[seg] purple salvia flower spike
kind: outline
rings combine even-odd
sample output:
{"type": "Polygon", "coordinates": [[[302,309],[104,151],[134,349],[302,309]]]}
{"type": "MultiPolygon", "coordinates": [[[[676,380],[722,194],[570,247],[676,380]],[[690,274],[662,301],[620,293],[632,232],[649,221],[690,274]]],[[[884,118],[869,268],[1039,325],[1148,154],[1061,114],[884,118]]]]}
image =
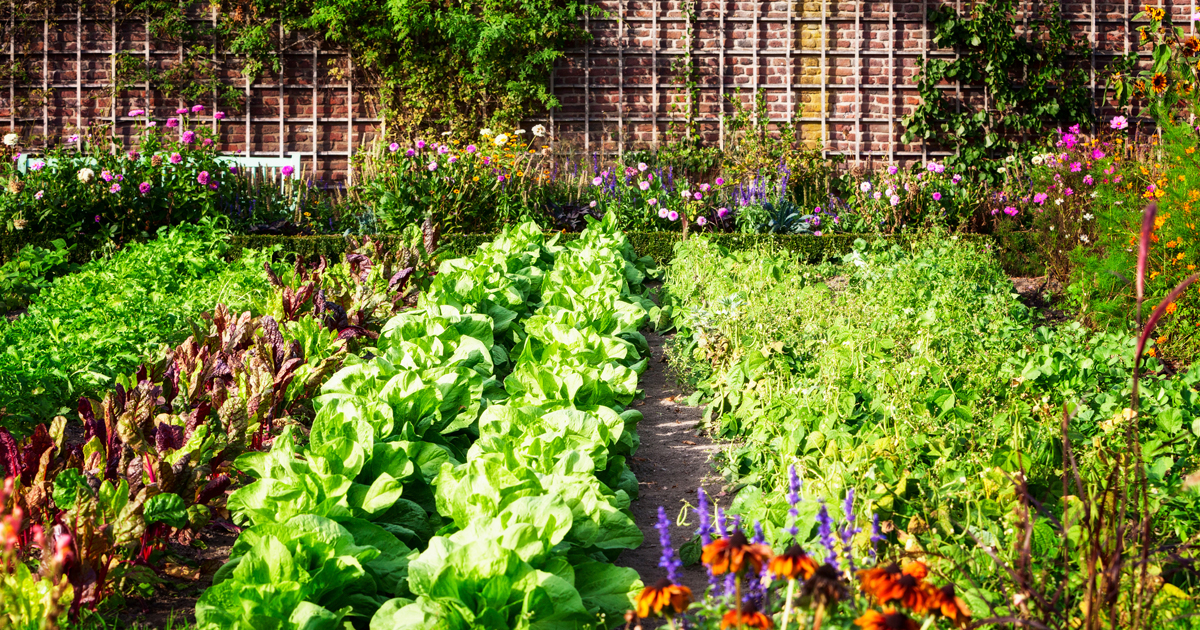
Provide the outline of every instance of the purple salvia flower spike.
{"type": "Polygon", "coordinates": [[[668,578],[675,583],[679,583],[682,566],[682,562],[676,554],[671,544],[670,523],[664,508],[659,505],[658,512],[658,520],[656,526],[660,535],[660,543],[662,554],[659,565],[666,570],[668,578]]]}
{"type": "Polygon", "coordinates": [[[698,510],[700,524],[699,525],[699,535],[701,539],[701,543],[706,546],[712,542],[712,534],[713,530],[712,525],[707,494],[701,487],[698,491],[698,510]]]}

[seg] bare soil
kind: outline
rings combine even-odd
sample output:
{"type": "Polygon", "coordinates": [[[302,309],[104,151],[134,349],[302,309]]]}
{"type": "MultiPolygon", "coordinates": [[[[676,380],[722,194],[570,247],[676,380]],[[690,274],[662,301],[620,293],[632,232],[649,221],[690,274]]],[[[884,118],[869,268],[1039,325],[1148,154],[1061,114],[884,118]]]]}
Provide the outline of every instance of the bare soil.
{"type": "Polygon", "coordinates": [[[1015,291],[1018,295],[1021,302],[1038,313],[1045,322],[1051,324],[1060,323],[1070,319],[1069,315],[1056,307],[1062,295],[1063,287],[1061,283],[1047,276],[1042,277],[1011,277],[1015,291]]]}
{"type": "Polygon", "coordinates": [[[163,567],[158,577],[165,581],[156,587],[152,596],[146,598],[128,597],[119,615],[119,626],[133,630],[189,627],[195,623],[195,603],[205,589],[212,584],[213,575],[228,559],[237,534],[215,525],[208,525],[196,538],[204,546],[184,545],[176,541],[169,542],[165,550],[167,555],[164,561],[155,565],[163,567]]]}
{"type": "MultiPolygon", "coordinates": [[[[615,563],[637,570],[644,583],[653,584],[666,575],[660,566],[661,548],[656,527],[658,506],[664,506],[670,521],[672,543],[676,549],[694,537],[699,523],[689,510],[686,526],[677,525],[677,517],[685,504],[697,505],[697,488],[703,487],[715,503],[728,504],[711,464],[713,455],[719,447],[699,432],[703,408],[687,406],[679,386],[668,373],[663,348],[666,337],[650,332],[646,336],[651,352],[649,366],[639,380],[646,397],[632,405],[644,415],[638,429],[641,445],[629,465],[639,479],[639,498],[630,505],[637,524],[646,538],[639,548],[624,552],[615,563]]],[[[707,575],[700,564],[684,568],[682,582],[699,595],[707,585],[707,575]]]]}

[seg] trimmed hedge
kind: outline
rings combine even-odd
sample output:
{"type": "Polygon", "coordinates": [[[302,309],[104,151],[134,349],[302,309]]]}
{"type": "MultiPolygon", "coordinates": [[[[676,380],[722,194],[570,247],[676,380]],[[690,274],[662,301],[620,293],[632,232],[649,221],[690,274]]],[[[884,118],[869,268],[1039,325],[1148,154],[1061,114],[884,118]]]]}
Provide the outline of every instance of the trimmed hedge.
{"type": "MultiPolygon", "coordinates": [[[[707,236],[714,242],[732,251],[746,250],[762,244],[770,243],[797,254],[806,262],[818,262],[826,258],[844,255],[851,250],[855,240],[861,238],[869,242],[884,239],[901,244],[912,239],[912,235],[895,235],[888,237],[873,235],[835,234],[826,236],[712,233],[707,236]]],[[[279,245],[282,251],[310,258],[324,256],[333,260],[345,252],[349,245],[348,238],[339,235],[301,236],[233,235],[231,239],[230,256],[239,257],[242,249],[258,249],[279,245]]],[[[660,265],[668,264],[673,257],[675,244],[681,240],[681,234],[672,232],[631,232],[626,235],[638,255],[651,257],[660,265]]],[[[457,234],[443,236],[440,247],[452,257],[463,257],[471,254],[482,244],[495,238],[490,234],[457,234]]],[[[1028,252],[1010,252],[1001,244],[997,252],[1004,267],[1011,275],[1041,275],[1028,252]]],[[[45,245],[54,239],[46,236],[19,237],[15,236],[0,236],[0,262],[7,260],[27,244],[45,245]]],[[[991,235],[961,234],[961,238],[995,244],[991,235]]],[[[371,237],[387,245],[399,242],[400,236],[384,234],[371,237]]],[[[72,258],[84,262],[90,258],[91,251],[73,251],[72,258]]],[[[578,233],[560,233],[560,241],[574,240],[578,233]]],[[[1005,244],[1012,245],[1015,241],[1010,237],[1005,244]]],[[[1019,244],[1028,246],[1027,241],[1019,244]]]]}

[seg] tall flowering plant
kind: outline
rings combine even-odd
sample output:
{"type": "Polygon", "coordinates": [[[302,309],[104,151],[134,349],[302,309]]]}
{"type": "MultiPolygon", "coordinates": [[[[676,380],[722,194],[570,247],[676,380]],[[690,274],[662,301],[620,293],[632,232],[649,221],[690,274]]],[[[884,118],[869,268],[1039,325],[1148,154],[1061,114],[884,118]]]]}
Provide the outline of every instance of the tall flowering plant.
{"type": "MultiPolygon", "coordinates": [[[[1135,101],[1145,102],[1148,113],[1160,122],[1166,123],[1173,114],[1182,110],[1195,115],[1200,113],[1200,93],[1197,89],[1200,78],[1200,38],[1183,26],[1173,23],[1167,9],[1148,4],[1132,19],[1146,22],[1136,28],[1140,45],[1150,48],[1152,61],[1148,67],[1141,62],[1137,51],[1132,51],[1109,66],[1108,87],[1121,107],[1125,108],[1135,101]]],[[[1193,22],[1200,21],[1200,14],[1193,13],[1189,19],[1193,22]]]]}
{"type": "Polygon", "coordinates": [[[120,145],[109,135],[107,126],[94,126],[72,133],[40,155],[27,158],[25,174],[15,168],[20,154],[20,138],[5,137],[5,145],[16,148],[3,174],[7,182],[0,194],[0,224],[9,232],[25,230],[63,235],[100,234],[109,238],[124,239],[153,233],[161,226],[192,221],[216,212],[215,198],[219,189],[233,173],[218,161],[216,137],[210,126],[199,122],[225,117],[221,111],[208,116],[204,105],[176,109],[176,114],[160,122],[139,108],[128,113],[138,121],[129,146],[120,145]]]}
{"type": "Polygon", "coordinates": [[[894,164],[860,179],[850,178],[847,182],[849,211],[843,214],[846,230],[852,232],[876,232],[893,233],[901,231],[907,227],[932,223],[956,226],[969,221],[979,210],[981,195],[977,183],[947,168],[943,162],[932,161],[906,169],[894,164]]]}
{"type": "Polygon", "coordinates": [[[73,539],[68,533],[57,532],[48,537],[40,525],[28,521],[22,509],[13,502],[15,478],[7,477],[0,486],[0,627],[15,630],[55,630],[66,625],[68,607],[72,600],[73,589],[65,574],[74,560],[73,539]],[[31,548],[39,551],[42,560],[40,573],[34,573],[26,563],[31,559],[25,555],[31,548]]]}
{"type": "Polygon", "coordinates": [[[682,584],[681,564],[672,547],[665,511],[660,507],[658,525],[665,578],[644,589],[636,599],[636,608],[626,615],[626,629],[648,617],[664,617],[671,628],[739,629],[810,628],[817,630],[824,626],[843,627],[851,623],[865,630],[915,630],[929,627],[939,619],[961,628],[970,623],[971,613],[952,585],[936,586],[930,581],[930,569],[921,559],[887,563],[877,558],[875,546],[883,540],[876,517],[871,520],[872,534],[865,540],[870,552],[867,559],[854,558],[855,539],[863,532],[854,513],[854,492],[847,492],[842,522],[836,524],[823,503],[817,514],[818,533],[814,541],[802,542],[798,525],[801,483],[793,466],[790,471],[788,503],[790,522],[783,548],[776,550],[767,544],[760,523],[754,523],[749,536],[738,517],[732,523],[722,510],[711,513],[708,498],[702,489],[698,493],[699,536],[702,546],[701,560],[710,581],[702,599],[694,599],[692,589],[682,584]],[[807,549],[824,548],[823,559],[809,553],[807,549]]]}

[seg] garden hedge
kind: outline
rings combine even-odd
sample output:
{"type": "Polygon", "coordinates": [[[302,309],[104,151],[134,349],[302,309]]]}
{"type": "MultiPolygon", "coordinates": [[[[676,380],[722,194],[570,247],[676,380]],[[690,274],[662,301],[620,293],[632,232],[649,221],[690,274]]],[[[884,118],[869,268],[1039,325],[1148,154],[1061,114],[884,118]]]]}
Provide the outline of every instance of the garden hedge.
{"type": "MultiPolygon", "coordinates": [[[[800,255],[801,260],[817,263],[825,258],[843,255],[852,249],[853,242],[859,238],[869,241],[885,238],[893,242],[905,242],[915,237],[911,235],[895,235],[886,237],[874,235],[837,234],[824,236],[714,233],[709,238],[732,251],[746,250],[765,243],[771,243],[800,255]]],[[[341,255],[349,245],[348,238],[339,235],[303,236],[236,235],[231,238],[230,256],[236,256],[245,248],[257,249],[279,245],[282,251],[309,257],[325,256],[331,260],[341,255]]],[[[630,232],[627,237],[639,255],[648,255],[661,265],[669,263],[673,256],[674,246],[681,238],[681,234],[672,232],[630,232]]],[[[456,234],[443,236],[441,247],[455,258],[469,255],[480,245],[492,239],[492,234],[456,234]]],[[[1002,245],[997,252],[1006,270],[1012,275],[1022,276],[1043,274],[1030,260],[1029,251],[1009,252],[1002,245]]],[[[25,245],[48,243],[54,237],[27,235],[0,235],[0,262],[7,260],[25,245]]],[[[965,234],[961,238],[990,243],[996,242],[990,235],[965,234]]],[[[400,236],[384,234],[371,237],[386,244],[400,241],[400,236]]],[[[74,251],[72,257],[82,262],[91,258],[91,251],[74,251]]],[[[564,232],[559,236],[562,241],[573,240],[578,234],[564,232]]],[[[1012,244],[1011,234],[1005,241],[1012,244]]],[[[1029,242],[1022,242],[1025,250],[1029,242]]]]}

